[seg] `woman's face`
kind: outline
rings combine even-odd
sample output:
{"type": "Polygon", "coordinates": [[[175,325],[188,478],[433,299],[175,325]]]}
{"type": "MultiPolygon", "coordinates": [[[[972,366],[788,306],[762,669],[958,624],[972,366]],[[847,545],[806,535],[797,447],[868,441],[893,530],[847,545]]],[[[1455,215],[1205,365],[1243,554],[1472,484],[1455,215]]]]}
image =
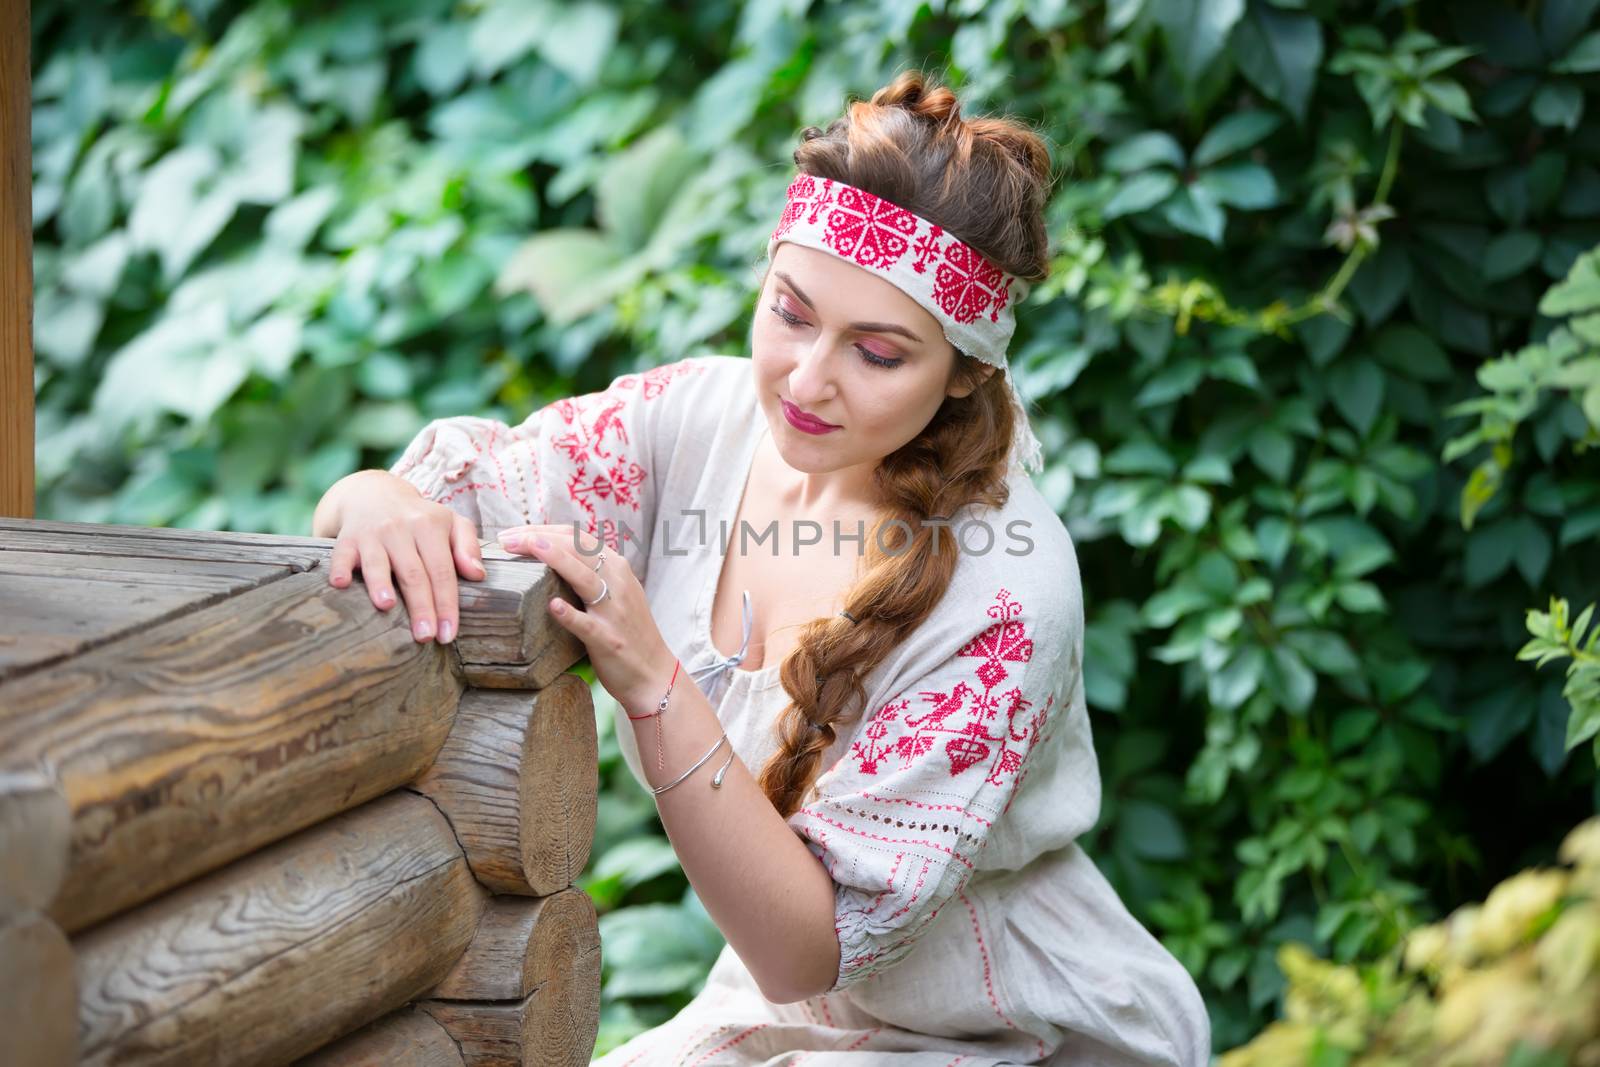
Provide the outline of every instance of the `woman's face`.
{"type": "Polygon", "coordinates": [[[889,281],[829,253],[783,241],[774,252],[755,314],[751,340],[757,392],[776,448],[791,468],[813,474],[876,463],[915,437],[933,417],[946,396],[965,396],[971,389],[950,382],[957,353],[944,337],[938,321],[911,297],[889,281]],[[812,434],[794,423],[808,417],[835,428],[812,434]]]}

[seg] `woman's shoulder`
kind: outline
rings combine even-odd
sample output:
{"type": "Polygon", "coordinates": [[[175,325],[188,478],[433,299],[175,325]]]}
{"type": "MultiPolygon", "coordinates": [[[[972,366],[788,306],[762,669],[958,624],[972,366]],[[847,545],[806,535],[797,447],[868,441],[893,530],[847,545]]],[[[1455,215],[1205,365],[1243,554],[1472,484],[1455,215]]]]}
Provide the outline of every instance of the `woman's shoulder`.
{"type": "Polygon", "coordinates": [[[748,358],[712,353],[686,357],[617,379],[641,387],[645,401],[661,398],[676,419],[679,429],[708,426],[729,418],[743,418],[753,405],[751,362],[748,358]]]}
{"type": "Polygon", "coordinates": [[[715,353],[703,353],[685,357],[674,362],[662,365],[647,373],[666,377],[692,379],[696,384],[696,390],[701,393],[728,393],[749,392],[752,381],[751,359],[744,357],[715,353]]]}
{"type": "Polygon", "coordinates": [[[1031,480],[1018,471],[1009,479],[1010,492],[1003,506],[968,509],[951,524],[959,548],[950,601],[957,611],[979,599],[1005,603],[1005,610],[1027,620],[1029,629],[1044,635],[1065,637],[1082,631],[1083,620],[1082,589],[1075,544],[1068,529],[1031,480]]]}

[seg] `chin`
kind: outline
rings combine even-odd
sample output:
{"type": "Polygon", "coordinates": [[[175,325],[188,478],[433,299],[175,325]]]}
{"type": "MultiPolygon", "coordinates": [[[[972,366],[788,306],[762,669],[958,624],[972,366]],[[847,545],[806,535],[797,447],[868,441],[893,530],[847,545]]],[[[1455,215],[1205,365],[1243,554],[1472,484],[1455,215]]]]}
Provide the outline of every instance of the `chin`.
{"type": "Polygon", "coordinates": [[[840,462],[840,452],[833,442],[845,431],[838,431],[819,437],[806,434],[790,425],[781,410],[769,414],[769,429],[773,445],[787,466],[798,472],[809,474],[823,474],[841,469],[849,464],[840,462]]]}
{"type": "Polygon", "coordinates": [[[840,468],[835,452],[820,440],[808,436],[785,423],[773,436],[773,443],[786,465],[796,471],[808,474],[823,474],[840,468]]]}

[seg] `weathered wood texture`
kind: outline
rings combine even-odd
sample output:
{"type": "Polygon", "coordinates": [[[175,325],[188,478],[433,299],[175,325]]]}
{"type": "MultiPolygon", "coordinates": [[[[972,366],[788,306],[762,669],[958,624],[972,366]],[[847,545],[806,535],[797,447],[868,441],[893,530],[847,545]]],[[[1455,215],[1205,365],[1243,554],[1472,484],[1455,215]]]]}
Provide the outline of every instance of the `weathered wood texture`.
{"type": "Polygon", "coordinates": [[[414,1064],[587,1063],[598,1028],[600,959],[597,917],[588,895],[572,887],[591,851],[599,777],[594,712],[587,684],[567,671],[584,651],[546,612],[550,597],[579,601],[545,566],[485,545],[486,581],[461,583],[461,636],[452,645],[413,641],[405,608],[377,611],[361,585],[337,590],[326,581],[333,540],[0,519],[0,1064],[174,1064],[387,1063],[414,1064]]]}
{"type": "Polygon", "coordinates": [[[431,763],[448,733],[461,692],[444,645],[418,643],[354,591],[333,589],[315,572],[284,578],[74,658],[48,671],[0,683],[0,751],[7,761],[35,761],[50,770],[65,793],[73,816],[68,877],[49,913],[69,933],[76,932],[270,842],[412,781],[431,763]]]}
{"type": "Polygon", "coordinates": [[[592,696],[587,685],[575,675],[565,674],[540,691],[469,689],[461,701],[451,733],[431,766],[414,786],[434,800],[450,821],[478,880],[494,892],[544,896],[569,885],[583,872],[592,844],[598,786],[598,756],[592,696]]]}
{"type": "Polygon", "coordinates": [[[30,14],[29,0],[0,0],[0,515],[31,517],[35,508],[34,375],[32,344],[32,258],[30,14]]]}
{"type": "MultiPolygon", "coordinates": [[[[0,518],[0,604],[9,609],[0,613],[0,680],[47,666],[98,645],[224,599],[245,588],[302,572],[319,572],[325,581],[334,539],[0,518]],[[84,603],[87,594],[61,595],[68,587],[49,585],[39,557],[22,558],[14,554],[47,553],[64,556],[56,575],[67,580],[82,566],[101,571],[93,605],[84,603]],[[163,565],[184,576],[190,588],[166,593],[172,584],[159,578],[163,565]],[[197,588],[206,578],[232,587],[197,588]],[[153,561],[142,570],[133,559],[153,561]]],[[[460,635],[449,647],[461,663],[466,684],[483,687],[537,689],[547,685],[585,656],[582,644],[549,616],[546,606],[556,596],[579,608],[582,604],[567,584],[544,565],[491,544],[482,545],[486,576],[482,581],[459,580],[460,635]]],[[[409,618],[402,603],[380,615],[408,630],[409,618]]],[[[367,598],[359,582],[343,592],[367,598]]]]}
{"type": "Polygon", "coordinates": [[[0,677],[26,666],[56,663],[99,642],[104,635],[125,633],[213,604],[237,593],[291,573],[285,567],[268,563],[95,557],[68,558],[59,553],[10,551],[0,553],[0,582],[4,585],[7,619],[0,627],[29,629],[28,641],[0,642],[0,677]],[[95,605],[94,615],[85,617],[84,602],[95,605]]]}
{"type": "Polygon", "coordinates": [[[593,902],[585,892],[571,888],[540,899],[502,895],[490,898],[472,943],[452,971],[419,1005],[451,1033],[469,1067],[499,1064],[583,1064],[590,1058],[598,1029],[601,958],[597,919],[593,902]]]}
{"type": "Polygon", "coordinates": [[[297,1062],[297,1067],[465,1067],[461,1052],[447,1032],[427,1014],[413,1005],[380,1019],[297,1062]]]}
{"type": "Polygon", "coordinates": [[[45,916],[36,912],[0,920],[0,1063],[10,1067],[68,1067],[79,1062],[77,1026],[78,990],[72,949],[65,934],[45,916]]]}
{"type": "Polygon", "coordinates": [[[490,897],[471,945],[429,997],[445,1000],[520,1000],[550,983],[554,976],[570,977],[569,967],[580,960],[593,965],[592,976],[585,967],[581,978],[598,980],[598,919],[592,899],[584,891],[569,887],[540,898],[500,895],[490,897]]]}
{"type": "Polygon", "coordinates": [[[472,940],[488,895],[474,880],[445,820],[425,797],[400,789],[261,850],[221,870],[101,924],[76,938],[81,998],[79,1013],[83,1063],[94,1064],[280,1064],[309,1052],[406,1004],[440,983],[472,940]]]}

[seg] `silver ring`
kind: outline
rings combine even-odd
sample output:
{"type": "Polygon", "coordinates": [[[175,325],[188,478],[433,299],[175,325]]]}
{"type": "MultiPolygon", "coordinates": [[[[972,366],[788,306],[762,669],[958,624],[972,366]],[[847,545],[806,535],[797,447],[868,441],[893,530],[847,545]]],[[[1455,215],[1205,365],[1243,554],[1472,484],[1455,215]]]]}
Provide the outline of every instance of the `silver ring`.
{"type": "Polygon", "coordinates": [[[598,573],[605,559],[605,554],[603,550],[599,554],[593,570],[598,573]]]}
{"type": "Polygon", "coordinates": [[[600,595],[593,600],[585,600],[584,603],[591,606],[597,604],[607,596],[609,591],[608,583],[602,577],[602,589],[600,595]]]}

